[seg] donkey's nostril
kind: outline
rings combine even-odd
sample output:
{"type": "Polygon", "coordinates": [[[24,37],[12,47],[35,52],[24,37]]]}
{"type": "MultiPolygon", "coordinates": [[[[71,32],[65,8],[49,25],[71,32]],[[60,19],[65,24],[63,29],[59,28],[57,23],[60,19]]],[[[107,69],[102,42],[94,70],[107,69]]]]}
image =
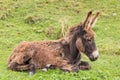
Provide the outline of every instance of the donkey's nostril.
{"type": "Polygon", "coordinates": [[[92,61],[94,61],[98,59],[98,55],[97,57],[95,57],[92,55],[90,55],[89,59],[92,61]]]}
{"type": "Polygon", "coordinates": [[[97,58],[99,57],[95,57],[95,60],[99,59],[97,58]]]}

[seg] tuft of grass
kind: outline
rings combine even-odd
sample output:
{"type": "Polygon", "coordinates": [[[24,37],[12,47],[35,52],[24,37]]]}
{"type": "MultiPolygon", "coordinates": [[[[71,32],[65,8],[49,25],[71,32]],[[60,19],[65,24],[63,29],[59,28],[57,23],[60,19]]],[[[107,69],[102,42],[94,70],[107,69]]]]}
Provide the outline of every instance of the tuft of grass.
{"type": "Polygon", "coordinates": [[[26,16],[24,20],[26,22],[24,23],[33,24],[41,20],[40,16],[33,15],[30,15],[26,16]]]}
{"type": "Polygon", "coordinates": [[[0,1],[0,60],[1,58],[0,65],[0,80],[31,80],[35,79],[48,80],[119,80],[120,72],[120,67],[119,63],[120,59],[120,28],[120,10],[120,4],[119,6],[120,1],[118,0],[4,0],[0,1]],[[95,13],[99,11],[101,12],[101,15],[98,20],[94,28],[94,30],[96,33],[95,41],[99,50],[100,56],[98,60],[94,62],[90,62],[86,57],[83,56],[82,60],[86,60],[89,61],[92,67],[93,68],[89,71],[81,71],[78,73],[66,73],[62,71],[58,70],[50,70],[47,72],[43,72],[39,70],[38,69],[35,75],[31,77],[29,76],[27,71],[25,72],[17,72],[9,70],[7,70],[7,60],[9,56],[13,50],[20,42],[25,41],[31,41],[44,40],[57,39],[63,37],[66,33],[68,29],[69,26],[73,26],[79,23],[84,20],[88,11],[92,10],[94,14],[95,13]]]}

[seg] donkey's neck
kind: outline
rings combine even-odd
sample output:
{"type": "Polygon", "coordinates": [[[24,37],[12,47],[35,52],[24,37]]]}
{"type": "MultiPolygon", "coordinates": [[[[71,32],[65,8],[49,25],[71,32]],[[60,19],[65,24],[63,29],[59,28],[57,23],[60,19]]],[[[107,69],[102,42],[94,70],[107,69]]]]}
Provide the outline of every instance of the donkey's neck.
{"type": "Polygon", "coordinates": [[[82,27],[80,26],[76,26],[78,27],[73,27],[71,31],[70,29],[68,36],[62,39],[65,39],[63,41],[64,43],[62,44],[65,44],[69,46],[69,53],[70,61],[74,64],[75,64],[80,60],[81,56],[79,50],[76,46],[76,42],[78,38],[79,34],[79,27],[82,27]]]}
{"type": "Polygon", "coordinates": [[[78,38],[78,32],[76,32],[72,37],[69,45],[70,47],[70,53],[72,60],[73,63],[76,63],[79,59],[80,61],[80,57],[79,50],[76,46],[76,42],[78,38]]]}

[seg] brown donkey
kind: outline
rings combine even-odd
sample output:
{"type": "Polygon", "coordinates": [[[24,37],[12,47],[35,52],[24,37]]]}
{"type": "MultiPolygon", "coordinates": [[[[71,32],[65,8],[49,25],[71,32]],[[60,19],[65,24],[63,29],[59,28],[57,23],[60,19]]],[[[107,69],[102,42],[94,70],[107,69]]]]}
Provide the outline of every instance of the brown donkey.
{"type": "Polygon", "coordinates": [[[58,40],[52,41],[41,41],[27,42],[23,42],[18,45],[14,50],[10,57],[9,56],[8,65],[8,69],[15,70],[15,71],[30,70],[30,75],[34,74],[35,73],[35,69],[42,69],[46,67],[46,64],[49,68],[50,67],[58,68],[65,71],[74,71],[76,72],[80,70],[78,69],[87,70],[85,69],[90,69],[90,65],[87,62],[81,61],[80,62],[81,56],[80,52],[82,52],[86,54],[89,58],[91,61],[95,61],[98,57],[98,52],[97,48],[95,44],[94,37],[94,31],[92,30],[93,24],[95,24],[96,21],[98,17],[99,13],[99,11],[93,18],[92,15],[92,11],[90,11],[87,16],[87,17],[83,23],[78,25],[75,27],[70,28],[68,36],[64,38],[58,40]],[[47,65],[50,64],[49,66],[47,65]]]}

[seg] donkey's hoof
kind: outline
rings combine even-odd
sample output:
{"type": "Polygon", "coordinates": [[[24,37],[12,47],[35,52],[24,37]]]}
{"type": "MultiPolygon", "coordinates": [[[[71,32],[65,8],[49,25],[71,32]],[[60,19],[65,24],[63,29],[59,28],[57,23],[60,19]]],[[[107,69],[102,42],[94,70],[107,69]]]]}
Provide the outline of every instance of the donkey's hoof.
{"type": "Polygon", "coordinates": [[[77,72],[78,74],[79,70],[79,67],[77,66],[73,68],[73,72],[77,72]]]}
{"type": "Polygon", "coordinates": [[[90,70],[91,68],[90,64],[89,63],[85,61],[81,61],[81,63],[79,65],[80,70],[90,70]]]}
{"type": "Polygon", "coordinates": [[[16,68],[18,64],[16,63],[14,63],[7,68],[10,69],[14,71],[18,69],[16,68]]]}
{"type": "Polygon", "coordinates": [[[30,68],[29,76],[30,74],[30,76],[34,75],[36,71],[35,66],[34,64],[30,64],[29,68],[30,68]]]}
{"type": "Polygon", "coordinates": [[[80,66],[80,70],[90,70],[91,68],[91,66],[80,66]]]}
{"type": "Polygon", "coordinates": [[[35,73],[36,72],[30,71],[29,74],[31,76],[33,76],[35,73]]]}
{"type": "Polygon", "coordinates": [[[43,72],[47,72],[47,68],[43,68],[42,70],[43,72]]]}

